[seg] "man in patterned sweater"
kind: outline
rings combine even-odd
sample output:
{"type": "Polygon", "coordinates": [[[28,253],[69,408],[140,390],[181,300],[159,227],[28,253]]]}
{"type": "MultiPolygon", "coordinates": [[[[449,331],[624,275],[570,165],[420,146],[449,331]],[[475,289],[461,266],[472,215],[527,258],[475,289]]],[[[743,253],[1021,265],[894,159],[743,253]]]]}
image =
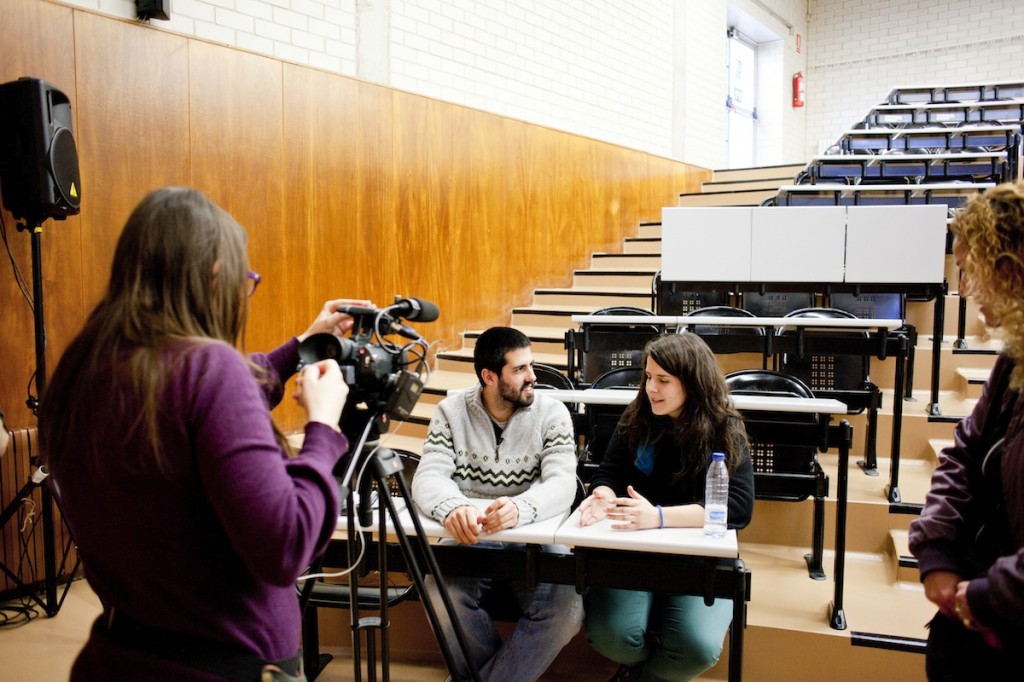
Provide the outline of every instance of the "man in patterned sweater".
{"type": "MultiPolygon", "coordinates": [[[[456,542],[474,545],[501,546],[485,537],[498,530],[541,521],[569,511],[576,492],[575,438],[570,415],[562,402],[534,394],[533,358],[529,338],[509,327],[494,327],[482,333],[475,344],[474,363],[480,386],[448,395],[436,408],[412,486],[413,499],[420,511],[443,523],[456,542]],[[482,512],[469,498],[492,499],[482,512]]],[[[581,626],[583,605],[573,586],[538,584],[532,591],[524,582],[498,583],[483,578],[445,577],[445,582],[466,638],[468,651],[483,680],[507,680],[521,682],[538,679],[581,626]],[[509,637],[503,642],[490,615],[479,606],[484,590],[508,589],[515,597],[523,614],[509,637]]],[[[468,669],[459,669],[456,674],[467,679],[468,669]]],[[[447,625],[448,642],[457,641],[447,625]]]]}

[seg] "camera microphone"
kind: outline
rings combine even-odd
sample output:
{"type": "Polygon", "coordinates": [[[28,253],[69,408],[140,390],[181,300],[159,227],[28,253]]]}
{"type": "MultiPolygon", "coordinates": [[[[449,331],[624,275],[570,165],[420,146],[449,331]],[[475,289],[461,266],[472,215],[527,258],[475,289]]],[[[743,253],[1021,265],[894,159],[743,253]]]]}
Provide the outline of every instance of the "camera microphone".
{"type": "Polygon", "coordinates": [[[437,305],[427,300],[411,297],[397,299],[395,303],[387,308],[388,311],[412,321],[431,322],[437,320],[439,316],[439,309],[437,305]]]}
{"type": "Polygon", "coordinates": [[[353,317],[368,316],[376,315],[378,311],[376,308],[359,306],[343,305],[335,309],[335,312],[345,313],[353,317]]]}

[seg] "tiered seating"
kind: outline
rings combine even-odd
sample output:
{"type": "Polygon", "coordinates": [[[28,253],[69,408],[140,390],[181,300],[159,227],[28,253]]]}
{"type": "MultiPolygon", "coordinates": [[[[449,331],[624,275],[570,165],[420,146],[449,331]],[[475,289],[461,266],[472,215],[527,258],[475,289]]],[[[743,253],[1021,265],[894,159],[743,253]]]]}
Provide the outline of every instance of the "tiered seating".
{"type": "Polygon", "coordinates": [[[784,206],[817,205],[946,204],[952,212],[961,206],[971,194],[1020,175],[1021,125],[1024,120],[1024,83],[1014,82],[952,86],[921,86],[893,89],[884,102],[873,108],[825,154],[816,156],[794,184],[781,187],[777,195],[763,204],[784,206]]]}
{"type": "Polygon", "coordinates": [[[1012,157],[1019,152],[1020,127],[1016,125],[996,124],[974,124],[957,127],[939,126],[904,127],[864,127],[852,129],[843,134],[834,147],[836,152],[842,154],[859,154],[896,153],[917,150],[936,152],[961,150],[1008,151],[1012,157]]]}
{"type": "Polygon", "coordinates": [[[1004,83],[931,86],[904,86],[894,89],[887,98],[887,104],[940,103],[959,103],[1024,98],[1024,82],[1006,82],[1004,83]]]}
{"type": "Polygon", "coordinates": [[[938,153],[911,153],[880,155],[857,155],[835,154],[815,156],[809,168],[810,183],[822,181],[843,180],[847,182],[869,181],[876,182],[905,182],[909,179],[930,183],[965,181],[997,182],[1010,175],[1016,163],[1005,152],[965,151],[938,153]]]}

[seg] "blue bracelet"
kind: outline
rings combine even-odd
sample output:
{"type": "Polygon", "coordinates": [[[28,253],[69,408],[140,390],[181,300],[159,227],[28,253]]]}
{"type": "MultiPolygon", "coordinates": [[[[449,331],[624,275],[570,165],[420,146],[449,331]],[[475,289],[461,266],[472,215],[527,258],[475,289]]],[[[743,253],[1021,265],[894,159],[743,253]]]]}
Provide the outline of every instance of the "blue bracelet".
{"type": "Polygon", "coordinates": [[[665,526],[664,517],[664,513],[661,505],[656,505],[656,508],[658,511],[660,519],[660,524],[659,528],[664,528],[665,526]]]}

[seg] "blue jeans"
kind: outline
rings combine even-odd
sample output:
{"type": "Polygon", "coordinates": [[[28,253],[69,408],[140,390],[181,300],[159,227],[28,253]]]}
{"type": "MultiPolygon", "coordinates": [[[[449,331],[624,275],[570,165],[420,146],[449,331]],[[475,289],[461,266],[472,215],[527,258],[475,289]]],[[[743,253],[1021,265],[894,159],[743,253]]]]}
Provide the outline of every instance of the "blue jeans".
{"type": "Polygon", "coordinates": [[[651,681],[679,682],[693,679],[714,665],[721,654],[725,634],[732,620],[732,600],[718,598],[711,607],[705,605],[702,597],[654,594],[647,592],[617,589],[591,588],[586,594],[586,633],[589,642],[598,652],[617,663],[640,667],[640,680],[651,681]],[[652,635],[650,628],[656,628],[660,631],[652,635]]]}
{"type": "MultiPolygon", "coordinates": [[[[513,592],[522,614],[509,638],[502,641],[490,614],[480,607],[481,596],[492,587],[492,579],[452,576],[443,578],[456,615],[467,641],[467,653],[474,662],[482,680],[489,682],[527,682],[539,679],[566,644],[579,632],[583,617],[582,599],[572,586],[541,583],[532,591],[523,582],[499,583],[513,592]]],[[[428,576],[426,587],[440,617],[442,628],[451,646],[455,648],[456,678],[469,679],[469,673],[458,653],[456,636],[446,617],[433,576],[428,576]]],[[[516,546],[495,542],[482,542],[477,546],[488,547],[516,546]]],[[[545,550],[559,551],[556,547],[546,545],[545,550]]]]}

